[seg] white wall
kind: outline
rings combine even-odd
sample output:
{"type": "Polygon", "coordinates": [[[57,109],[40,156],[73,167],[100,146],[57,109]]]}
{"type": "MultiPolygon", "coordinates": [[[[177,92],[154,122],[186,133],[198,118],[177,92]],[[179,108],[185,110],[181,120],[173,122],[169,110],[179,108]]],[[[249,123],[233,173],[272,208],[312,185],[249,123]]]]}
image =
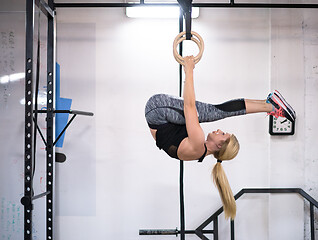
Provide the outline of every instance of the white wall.
{"type": "MultiPolygon", "coordinates": [[[[304,152],[302,156],[305,162],[304,176],[305,182],[305,190],[317,199],[318,192],[317,185],[317,153],[316,155],[317,150],[315,145],[318,129],[315,124],[315,119],[317,119],[317,112],[315,111],[318,100],[318,96],[317,92],[318,88],[317,83],[317,61],[318,63],[317,54],[318,51],[317,46],[317,41],[318,37],[317,32],[317,18],[313,16],[313,11],[306,11],[304,18],[303,30],[305,38],[304,39],[304,51],[305,55],[304,59],[305,85],[304,123],[305,140],[304,143],[304,152]]],[[[305,231],[307,240],[309,237],[309,217],[305,218],[306,223],[306,227],[305,231]]],[[[306,203],[304,212],[309,213],[309,204],[306,203]]],[[[316,209],[314,214],[317,214],[316,209]]],[[[318,221],[315,218],[315,223],[318,221]]],[[[316,237],[317,235],[317,229],[316,231],[316,237]]]]}
{"type": "MultiPolygon", "coordinates": [[[[271,137],[270,146],[270,159],[271,159],[269,183],[271,187],[304,187],[304,161],[303,157],[304,141],[305,137],[304,132],[304,112],[303,107],[305,102],[304,95],[305,84],[304,75],[303,28],[302,30],[303,18],[303,11],[295,10],[285,10],[277,9],[271,11],[272,26],[271,30],[271,87],[274,89],[280,89],[285,92],[286,98],[290,100],[297,112],[296,132],[294,136],[286,137],[271,137]]],[[[303,220],[304,216],[303,207],[303,199],[294,195],[277,195],[270,196],[269,209],[270,229],[269,233],[270,239],[303,239],[303,220]],[[295,231],[281,231],[281,229],[289,229],[292,227],[295,231]]]]}
{"type": "MultiPolygon", "coordinates": [[[[170,158],[162,151],[158,150],[148,130],[144,117],[144,104],[153,93],[165,93],[178,95],[178,65],[172,55],[172,43],[178,32],[178,20],[130,19],[125,16],[124,9],[57,9],[57,60],[61,65],[61,97],[73,98],[72,109],[95,112],[94,118],[78,116],[66,135],[64,148],[58,150],[67,154],[67,161],[56,166],[56,239],[85,239],[89,238],[104,239],[176,239],[176,236],[138,236],[138,229],[162,229],[179,227],[179,197],[178,192],[179,162],[170,158]]],[[[200,17],[192,22],[192,29],[200,34],[205,42],[205,51],[202,59],[195,69],[196,99],[213,103],[220,103],[229,99],[242,97],[265,99],[270,90],[279,89],[297,111],[296,132],[294,136],[282,137],[273,137],[268,134],[268,118],[263,114],[237,117],[203,125],[205,132],[218,128],[236,134],[241,144],[241,150],[236,159],[223,165],[235,194],[243,188],[280,187],[301,187],[317,199],[318,195],[316,186],[317,152],[314,146],[317,131],[315,105],[317,101],[317,15],[315,10],[257,9],[201,9],[200,17]]],[[[252,194],[242,197],[237,203],[238,207],[235,225],[236,239],[289,239],[309,239],[308,205],[297,195],[260,195],[252,194]]],[[[209,175],[215,160],[208,157],[202,164],[195,162],[185,162],[185,193],[186,229],[192,230],[197,227],[221,206],[221,201],[209,175]]],[[[220,239],[230,239],[228,222],[222,214],[219,220],[220,239]]],[[[2,198],[10,198],[4,189],[2,198]]],[[[6,165],[1,161],[1,173],[6,165]]],[[[186,239],[199,239],[189,235],[186,239]]]]}

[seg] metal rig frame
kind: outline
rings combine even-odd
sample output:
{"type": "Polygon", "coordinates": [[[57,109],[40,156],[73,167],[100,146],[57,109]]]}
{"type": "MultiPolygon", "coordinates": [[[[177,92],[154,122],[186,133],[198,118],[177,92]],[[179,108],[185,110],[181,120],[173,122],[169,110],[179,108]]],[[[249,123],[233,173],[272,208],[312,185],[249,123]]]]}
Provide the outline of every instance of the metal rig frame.
{"type": "Polygon", "coordinates": [[[24,206],[24,240],[32,240],[32,221],[33,201],[39,198],[46,196],[46,239],[53,240],[53,191],[54,171],[53,142],[54,135],[53,130],[53,102],[54,66],[55,62],[54,57],[55,53],[54,28],[54,4],[53,0],[48,0],[48,4],[42,0],[26,0],[26,37],[25,82],[25,133],[24,176],[24,196],[21,200],[21,202],[24,206]],[[47,187],[46,192],[35,196],[33,194],[33,161],[35,158],[33,148],[34,127],[33,120],[33,101],[34,91],[33,87],[34,83],[33,74],[33,61],[34,63],[33,52],[34,22],[35,6],[37,6],[46,17],[48,22],[47,43],[47,112],[47,130],[46,135],[47,139],[46,154],[46,161],[47,165],[46,170],[47,173],[46,180],[47,187]]]}
{"type": "MultiPolygon", "coordinates": [[[[24,240],[32,240],[32,221],[33,201],[42,197],[46,196],[46,239],[50,240],[54,239],[54,228],[53,224],[54,220],[53,198],[54,186],[54,127],[54,114],[60,111],[54,110],[55,48],[55,16],[56,8],[113,8],[151,6],[179,6],[182,11],[179,22],[181,32],[183,28],[183,14],[186,25],[186,38],[190,40],[191,34],[191,13],[192,7],[211,8],[318,8],[318,4],[282,4],[246,3],[236,3],[232,0],[227,3],[192,3],[192,0],[178,0],[178,4],[164,3],[146,3],[142,0],[137,3],[57,3],[52,0],[36,0],[26,0],[26,44],[25,67],[25,134],[24,157],[24,197],[20,200],[24,207],[24,240]],[[37,6],[48,19],[47,43],[47,98],[46,123],[47,121],[46,142],[41,134],[41,136],[46,145],[46,178],[47,187],[46,192],[34,196],[33,191],[33,184],[32,173],[34,168],[33,163],[35,156],[33,149],[34,141],[33,142],[35,124],[33,122],[33,117],[34,111],[33,106],[34,102],[33,98],[34,94],[33,64],[34,60],[33,53],[34,21],[34,10],[37,6]]],[[[183,190],[183,162],[180,160],[180,202],[181,230],[174,230],[173,234],[181,234],[181,240],[185,240],[185,234],[196,234],[202,239],[208,239],[202,234],[207,233],[214,233],[214,239],[217,239],[217,218],[213,215],[196,230],[185,230],[183,190]],[[214,230],[202,230],[212,220],[214,224],[214,230]]],[[[317,202],[310,201],[312,240],[314,240],[313,227],[313,206],[317,206],[317,202]]],[[[73,120],[76,114],[92,116],[92,113],[77,111],[65,111],[74,115],[73,120]]],[[[181,95],[182,79],[182,69],[180,65],[180,86],[179,95],[181,95]]],[[[163,234],[162,230],[153,230],[151,234],[163,234]]],[[[149,231],[143,232],[141,230],[140,234],[149,234],[149,231]]],[[[180,56],[182,53],[182,44],[180,44],[180,56]]],[[[171,229],[167,232],[171,235],[171,229]]],[[[231,234],[233,240],[235,236],[231,234]]],[[[234,223],[232,223],[233,228],[234,230],[234,223]]],[[[303,190],[298,191],[303,193],[303,190]]],[[[273,190],[266,190],[270,192],[273,190]]]]}
{"type": "Polygon", "coordinates": [[[21,199],[21,202],[24,207],[24,240],[32,240],[32,223],[33,201],[46,196],[46,239],[50,240],[54,239],[53,234],[54,207],[53,203],[54,183],[54,172],[55,158],[54,147],[57,141],[77,115],[93,116],[93,113],[74,110],[54,110],[54,93],[55,65],[55,15],[54,0],[48,0],[48,4],[44,0],[26,0],[26,38],[25,73],[25,124],[24,169],[24,195],[21,199]],[[35,14],[35,6],[47,17],[47,104],[47,110],[34,110],[34,88],[33,65],[34,61],[33,52],[34,22],[35,14]],[[34,129],[38,130],[46,147],[46,191],[34,196],[33,185],[33,178],[35,158],[34,145],[34,129]],[[54,142],[54,119],[55,113],[68,113],[74,115],[54,142]],[[34,115],[38,113],[46,113],[46,140],[37,125],[34,115]]]}

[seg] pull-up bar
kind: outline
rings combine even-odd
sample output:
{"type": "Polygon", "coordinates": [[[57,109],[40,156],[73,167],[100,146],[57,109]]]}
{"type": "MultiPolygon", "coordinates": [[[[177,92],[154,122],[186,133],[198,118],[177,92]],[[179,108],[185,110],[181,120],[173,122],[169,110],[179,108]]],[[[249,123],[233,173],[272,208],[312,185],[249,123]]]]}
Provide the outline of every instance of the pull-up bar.
{"type": "MultiPolygon", "coordinates": [[[[211,8],[318,8],[318,4],[299,4],[277,3],[236,3],[232,0],[227,3],[192,3],[192,7],[211,8]]],[[[179,4],[173,3],[144,3],[144,1],[141,1],[137,3],[89,3],[91,2],[85,3],[55,3],[53,8],[113,8],[120,7],[118,8],[126,7],[130,7],[153,6],[179,6],[179,4]]]]}
{"type": "MultiPolygon", "coordinates": [[[[66,130],[75,118],[77,115],[92,116],[95,114],[91,112],[80,111],[76,110],[53,110],[53,113],[64,113],[73,114],[72,118],[71,118],[54,142],[53,145],[54,146],[61,137],[66,130]]],[[[37,124],[36,125],[37,129],[45,145],[47,145],[47,144],[41,131],[37,124]]],[[[46,110],[35,110],[32,112],[39,113],[45,113],[48,111],[46,110]]]]}
{"type": "Polygon", "coordinates": [[[159,6],[180,6],[182,10],[185,21],[186,29],[186,40],[191,40],[192,35],[191,34],[191,23],[192,7],[211,8],[318,8],[318,4],[292,4],[276,3],[272,4],[272,3],[266,4],[268,3],[237,3],[233,0],[231,0],[227,3],[192,3],[192,0],[177,0],[179,4],[167,3],[145,3],[144,0],[140,0],[139,2],[135,3],[55,3],[53,8],[104,8],[111,7],[109,8],[124,7],[159,6]]]}
{"type": "Polygon", "coordinates": [[[20,203],[21,201],[21,204],[25,206],[30,207],[33,209],[32,201],[34,201],[35,200],[43,197],[46,196],[52,192],[49,191],[45,191],[47,192],[44,192],[38,195],[34,196],[31,197],[27,196],[22,197],[20,203]]]}

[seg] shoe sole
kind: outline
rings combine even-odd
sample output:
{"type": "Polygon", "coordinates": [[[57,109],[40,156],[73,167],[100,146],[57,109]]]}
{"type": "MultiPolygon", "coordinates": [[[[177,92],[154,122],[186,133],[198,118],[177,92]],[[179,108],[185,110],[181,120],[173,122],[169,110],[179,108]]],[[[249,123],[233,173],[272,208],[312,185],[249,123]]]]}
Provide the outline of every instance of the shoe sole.
{"type": "Polygon", "coordinates": [[[293,119],[296,119],[296,113],[293,108],[289,105],[283,96],[276,90],[275,90],[274,94],[278,97],[283,104],[287,107],[288,112],[292,115],[293,119]]]}

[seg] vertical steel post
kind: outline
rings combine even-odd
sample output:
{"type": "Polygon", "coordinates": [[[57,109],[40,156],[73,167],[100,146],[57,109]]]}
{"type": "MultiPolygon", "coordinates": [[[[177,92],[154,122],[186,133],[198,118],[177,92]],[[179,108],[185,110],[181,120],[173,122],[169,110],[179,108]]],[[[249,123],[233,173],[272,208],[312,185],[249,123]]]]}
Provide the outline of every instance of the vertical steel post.
{"type": "Polygon", "coordinates": [[[34,157],[33,150],[33,47],[34,25],[34,0],[26,0],[26,48],[25,71],[25,135],[24,158],[24,197],[30,200],[29,204],[24,205],[24,240],[32,240],[32,212],[33,206],[32,201],[33,187],[33,181],[32,177],[33,167],[32,165],[34,157]]]}
{"type": "Polygon", "coordinates": [[[311,240],[315,240],[315,234],[314,219],[314,207],[313,203],[310,202],[310,219],[311,235],[311,240]]]}
{"type": "Polygon", "coordinates": [[[214,238],[212,239],[217,240],[218,240],[218,217],[217,215],[213,221],[213,226],[214,234],[214,238]]]}
{"type": "MultiPolygon", "coordinates": [[[[47,227],[46,232],[47,240],[51,240],[54,239],[53,234],[54,220],[53,205],[53,196],[54,176],[54,155],[53,151],[54,147],[53,143],[54,141],[54,128],[53,123],[54,115],[53,117],[54,105],[54,69],[55,43],[54,38],[55,34],[54,31],[55,25],[54,20],[54,16],[48,16],[47,49],[47,115],[46,119],[47,123],[47,139],[46,160],[47,166],[46,170],[47,174],[47,191],[51,193],[49,193],[46,198],[46,223],[47,227]]],[[[51,9],[54,9],[54,0],[49,0],[48,4],[51,9]]]]}
{"type": "Polygon", "coordinates": [[[231,235],[231,240],[234,240],[235,239],[234,224],[234,220],[232,220],[230,221],[231,235]]]}
{"type": "MultiPolygon", "coordinates": [[[[183,65],[179,64],[179,97],[183,96],[182,95],[182,66],[183,65]]],[[[183,30],[183,11],[181,7],[180,7],[179,24],[179,32],[181,33],[183,30]]],[[[183,54],[183,42],[180,42],[179,47],[179,55],[182,56],[183,54]]]]}
{"type": "MultiPolygon", "coordinates": [[[[184,200],[184,194],[183,183],[184,169],[184,165],[183,161],[180,160],[180,177],[179,181],[180,201],[180,238],[181,240],[185,240],[185,219],[184,200]]],[[[182,94],[182,66],[180,63],[179,68],[179,95],[181,98],[182,94]]],[[[179,32],[182,32],[183,30],[183,12],[181,8],[180,7],[179,26],[179,32]]],[[[182,41],[179,46],[179,53],[182,57],[182,41]]]]}

